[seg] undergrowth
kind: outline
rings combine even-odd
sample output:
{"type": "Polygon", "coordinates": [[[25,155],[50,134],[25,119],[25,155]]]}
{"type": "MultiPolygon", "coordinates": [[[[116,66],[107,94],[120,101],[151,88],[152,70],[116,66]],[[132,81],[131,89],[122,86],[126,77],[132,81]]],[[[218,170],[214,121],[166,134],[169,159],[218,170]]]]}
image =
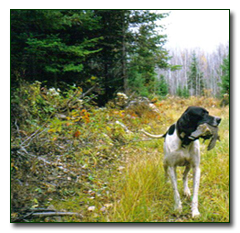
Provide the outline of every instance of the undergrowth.
{"type": "MultiPolygon", "coordinates": [[[[11,142],[11,222],[193,222],[229,222],[229,114],[228,107],[219,108],[219,100],[208,97],[192,97],[185,99],[170,97],[155,103],[158,113],[147,110],[135,115],[133,110],[122,110],[116,107],[98,108],[91,103],[91,96],[84,96],[80,87],[72,87],[67,91],[63,93],[59,90],[51,89],[41,89],[41,83],[28,84],[24,83],[20,89],[15,91],[12,97],[11,142]],[[191,105],[206,107],[211,114],[222,118],[219,131],[221,142],[218,142],[214,149],[208,152],[204,143],[201,141],[201,181],[199,193],[199,209],[202,217],[192,220],[190,213],[190,200],[182,197],[183,205],[183,211],[180,215],[173,212],[173,192],[170,184],[165,182],[162,163],[163,159],[163,140],[149,140],[138,131],[142,128],[146,128],[149,132],[163,134],[169,126],[177,120],[186,108],[191,105]],[[51,211],[57,213],[71,213],[66,216],[42,216],[35,213],[47,213],[51,211]]],[[[183,189],[181,178],[183,170],[179,167],[178,172],[180,196],[183,189]]],[[[190,186],[192,186],[192,174],[190,174],[190,186]]]]}

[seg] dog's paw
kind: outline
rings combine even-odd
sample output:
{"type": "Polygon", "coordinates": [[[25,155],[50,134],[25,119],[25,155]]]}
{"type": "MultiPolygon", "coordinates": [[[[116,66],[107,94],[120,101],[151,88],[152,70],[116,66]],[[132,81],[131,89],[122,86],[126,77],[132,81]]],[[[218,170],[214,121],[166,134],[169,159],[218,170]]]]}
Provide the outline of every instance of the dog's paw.
{"type": "Polygon", "coordinates": [[[201,215],[199,211],[197,210],[199,209],[196,209],[192,210],[192,218],[197,218],[201,215]]]}
{"type": "Polygon", "coordinates": [[[188,199],[189,198],[191,197],[191,193],[189,188],[185,188],[187,189],[184,189],[184,197],[185,195],[188,199]]]}
{"type": "Polygon", "coordinates": [[[180,203],[174,206],[174,211],[178,213],[181,213],[182,211],[182,206],[181,201],[180,203]]]}

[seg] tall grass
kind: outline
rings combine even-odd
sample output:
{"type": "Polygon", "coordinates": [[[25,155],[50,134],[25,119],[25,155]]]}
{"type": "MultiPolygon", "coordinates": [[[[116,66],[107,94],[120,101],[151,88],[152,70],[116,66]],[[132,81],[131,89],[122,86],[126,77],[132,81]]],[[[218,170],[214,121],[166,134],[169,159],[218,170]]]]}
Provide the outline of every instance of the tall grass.
{"type": "Polygon", "coordinates": [[[119,184],[119,191],[116,198],[120,198],[115,206],[112,218],[113,221],[127,222],[131,222],[152,221],[155,216],[155,220],[157,221],[159,217],[158,212],[159,207],[163,208],[167,208],[169,203],[163,201],[164,199],[167,200],[169,193],[165,186],[164,176],[161,172],[162,161],[161,157],[155,148],[155,151],[151,154],[147,152],[140,150],[135,151],[135,152],[129,160],[126,169],[124,179],[119,184]],[[163,193],[163,196],[159,202],[159,193],[163,193]]]}
{"type": "MultiPolygon", "coordinates": [[[[133,146],[129,146],[125,150],[127,151],[126,168],[123,174],[114,183],[116,192],[115,197],[114,206],[111,213],[109,213],[107,221],[116,222],[212,222],[229,222],[229,115],[228,107],[222,108],[217,107],[217,100],[211,99],[203,99],[191,98],[187,100],[178,99],[173,101],[167,99],[159,109],[164,109],[163,113],[165,120],[161,124],[165,126],[171,122],[173,123],[178,119],[187,106],[192,105],[196,105],[206,107],[212,115],[220,116],[222,119],[219,132],[222,142],[218,142],[213,150],[209,151],[206,149],[208,142],[201,141],[201,178],[199,194],[199,209],[201,216],[197,219],[191,219],[191,200],[183,197],[183,191],[182,176],[183,168],[178,168],[178,185],[183,204],[183,212],[179,214],[174,213],[173,208],[174,201],[172,188],[170,183],[166,183],[164,178],[163,163],[163,140],[155,140],[148,142],[142,142],[133,146]]],[[[190,190],[192,186],[192,172],[190,172],[189,179],[190,190]]],[[[157,127],[162,128],[162,126],[157,127]]]]}

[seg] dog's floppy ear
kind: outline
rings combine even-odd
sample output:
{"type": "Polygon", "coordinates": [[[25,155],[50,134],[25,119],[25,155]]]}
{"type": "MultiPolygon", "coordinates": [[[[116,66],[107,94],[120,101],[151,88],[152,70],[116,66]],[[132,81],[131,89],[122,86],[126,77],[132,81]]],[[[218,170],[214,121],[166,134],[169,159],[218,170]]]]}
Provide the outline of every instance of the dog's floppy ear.
{"type": "Polygon", "coordinates": [[[189,123],[190,119],[188,112],[189,111],[185,111],[182,116],[182,120],[187,123],[189,123]]]}
{"type": "Polygon", "coordinates": [[[191,116],[191,112],[192,108],[190,107],[187,108],[187,109],[182,115],[179,119],[177,123],[177,125],[179,132],[183,132],[187,135],[189,135],[194,131],[196,130],[197,126],[196,122],[194,122],[191,116]]]}
{"type": "Polygon", "coordinates": [[[189,124],[190,122],[190,118],[188,112],[188,108],[182,115],[179,119],[178,121],[178,125],[182,128],[186,128],[189,124]]]}

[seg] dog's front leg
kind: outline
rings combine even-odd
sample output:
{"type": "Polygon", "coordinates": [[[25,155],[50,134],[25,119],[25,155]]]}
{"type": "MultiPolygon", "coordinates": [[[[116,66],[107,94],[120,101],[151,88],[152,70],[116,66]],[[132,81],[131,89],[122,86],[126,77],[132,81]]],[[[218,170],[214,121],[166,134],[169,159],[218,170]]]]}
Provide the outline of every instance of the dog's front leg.
{"type": "Polygon", "coordinates": [[[193,191],[192,208],[192,216],[193,218],[199,216],[200,214],[200,212],[198,210],[198,194],[200,179],[200,170],[199,166],[195,166],[194,168],[193,166],[193,191]]]}
{"type": "Polygon", "coordinates": [[[175,203],[174,210],[180,212],[182,211],[182,204],[180,198],[180,197],[177,186],[176,168],[177,167],[170,167],[168,168],[169,170],[169,175],[171,179],[172,184],[174,193],[174,197],[175,203]]]}

